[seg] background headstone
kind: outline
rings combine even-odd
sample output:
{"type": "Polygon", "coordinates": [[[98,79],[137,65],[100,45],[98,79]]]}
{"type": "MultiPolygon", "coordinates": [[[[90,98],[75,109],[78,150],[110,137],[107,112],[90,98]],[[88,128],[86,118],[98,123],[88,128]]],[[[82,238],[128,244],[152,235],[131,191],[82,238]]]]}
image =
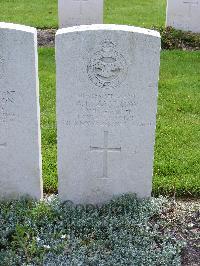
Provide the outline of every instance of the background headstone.
{"type": "Polygon", "coordinates": [[[174,27],[175,29],[179,29],[185,31],[200,32],[200,0],[168,0],[167,7],[167,14],[166,25],[174,27]]]}
{"type": "Polygon", "coordinates": [[[0,23],[0,199],[8,198],[15,199],[24,196],[29,196],[36,199],[40,199],[42,195],[41,166],[40,127],[39,100],[38,75],[37,44],[37,34],[36,29],[19,25],[0,23]]]}
{"type": "Polygon", "coordinates": [[[103,0],[58,0],[59,20],[59,24],[60,28],[79,25],[98,24],[104,23],[103,22],[103,0]]]}
{"type": "Polygon", "coordinates": [[[71,200],[76,203],[100,203],[110,199],[114,195],[130,192],[135,192],[140,197],[147,197],[151,195],[152,185],[152,175],[157,103],[157,93],[160,56],[160,36],[157,32],[134,27],[113,25],[93,25],[68,28],[58,31],[56,37],[57,85],[57,111],[59,194],[62,200],[71,200]]]}

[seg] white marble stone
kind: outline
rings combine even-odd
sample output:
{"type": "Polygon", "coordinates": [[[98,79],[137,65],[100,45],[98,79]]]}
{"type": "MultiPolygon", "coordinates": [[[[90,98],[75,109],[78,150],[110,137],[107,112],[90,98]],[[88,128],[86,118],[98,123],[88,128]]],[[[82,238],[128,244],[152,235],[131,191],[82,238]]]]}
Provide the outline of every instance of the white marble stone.
{"type": "Polygon", "coordinates": [[[98,24],[103,23],[103,12],[104,0],[58,0],[59,21],[59,25],[61,29],[66,27],[79,25],[98,24]]]}
{"type": "Polygon", "coordinates": [[[76,27],[60,30],[56,34],[57,87],[57,111],[59,194],[62,201],[71,200],[76,203],[100,203],[109,200],[112,196],[130,192],[136,193],[140,197],[150,197],[152,188],[152,174],[157,104],[157,92],[160,56],[160,36],[158,32],[128,26],[108,25],[93,25],[76,27]]]}
{"type": "Polygon", "coordinates": [[[41,165],[40,125],[39,104],[38,71],[37,46],[37,34],[36,29],[19,25],[3,23],[0,23],[0,199],[16,199],[22,196],[28,196],[39,200],[42,196],[41,165]]]}
{"type": "Polygon", "coordinates": [[[175,28],[175,29],[179,29],[185,31],[190,31],[198,33],[200,33],[200,0],[168,0],[167,3],[167,9],[166,26],[171,26],[175,28]]]}

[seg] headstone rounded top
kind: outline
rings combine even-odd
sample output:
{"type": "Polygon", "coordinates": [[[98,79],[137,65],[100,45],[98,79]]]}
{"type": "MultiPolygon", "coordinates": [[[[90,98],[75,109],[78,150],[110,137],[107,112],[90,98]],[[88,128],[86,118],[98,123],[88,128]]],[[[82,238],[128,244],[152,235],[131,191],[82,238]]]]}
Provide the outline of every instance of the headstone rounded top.
{"type": "Polygon", "coordinates": [[[62,201],[70,200],[77,204],[101,204],[117,195],[131,192],[136,194],[141,198],[150,196],[152,187],[153,151],[155,136],[160,51],[160,34],[156,31],[124,25],[108,25],[94,24],[89,26],[76,26],[59,30],[56,37],[57,93],[57,99],[58,156],[59,196],[62,201]]]}
{"type": "Polygon", "coordinates": [[[38,200],[42,198],[42,167],[41,150],[39,102],[38,62],[37,47],[37,32],[35,28],[9,23],[0,22],[0,201],[6,199],[18,199],[22,197],[30,197],[38,200]]]}
{"type": "Polygon", "coordinates": [[[160,38],[160,33],[157,31],[147,29],[138,27],[124,25],[108,24],[94,24],[92,25],[87,25],[75,26],[61,29],[57,31],[56,35],[75,32],[90,31],[99,31],[103,30],[116,31],[121,31],[137,33],[148,35],[160,38]]]}
{"type": "Polygon", "coordinates": [[[25,32],[34,33],[34,35],[37,31],[36,28],[28,26],[18,24],[10,23],[0,22],[0,29],[7,29],[21,31],[25,32]]]}

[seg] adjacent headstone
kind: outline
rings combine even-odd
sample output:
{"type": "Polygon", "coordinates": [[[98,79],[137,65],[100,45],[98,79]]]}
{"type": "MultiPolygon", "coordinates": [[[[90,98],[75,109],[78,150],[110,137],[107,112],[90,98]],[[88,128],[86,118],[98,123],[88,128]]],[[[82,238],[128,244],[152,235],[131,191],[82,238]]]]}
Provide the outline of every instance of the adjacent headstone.
{"type": "Polygon", "coordinates": [[[139,197],[147,197],[151,196],[153,159],[156,119],[158,78],[159,74],[160,36],[158,32],[128,26],[108,25],[94,25],[90,26],[82,26],[59,30],[56,36],[57,86],[57,110],[59,195],[63,201],[70,200],[76,203],[101,203],[108,200],[113,196],[134,191],[139,197]]]}
{"type": "Polygon", "coordinates": [[[38,200],[42,197],[41,164],[40,126],[39,103],[38,74],[37,47],[37,34],[36,29],[19,25],[3,23],[0,23],[0,199],[17,199],[22,196],[28,196],[38,200]]]}
{"type": "Polygon", "coordinates": [[[167,7],[167,14],[166,25],[174,27],[175,29],[179,29],[185,31],[190,31],[198,33],[200,33],[200,0],[168,0],[167,7]]]}
{"type": "Polygon", "coordinates": [[[59,22],[60,28],[79,25],[98,24],[104,23],[103,22],[103,0],[58,0],[59,22]]]}

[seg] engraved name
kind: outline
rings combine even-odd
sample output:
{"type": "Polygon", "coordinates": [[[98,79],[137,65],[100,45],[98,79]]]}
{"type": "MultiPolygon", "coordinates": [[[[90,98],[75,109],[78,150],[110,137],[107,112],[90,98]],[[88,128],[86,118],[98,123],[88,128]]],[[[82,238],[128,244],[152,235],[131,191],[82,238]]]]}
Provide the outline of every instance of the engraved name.
{"type": "Polygon", "coordinates": [[[5,73],[4,74],[5,70],[4,67],[5,61],[1,55],[0,58],[0,79],[2,79],[5,73]]]}
{"type": "Polygon", "coordinates": [[[15,117],[15,113],[12,111],[12,107],[15,103],[15,91],[13,90],[8,90],[6,91],[1,91],[0,94],[0,122],[2,122],[13,121],[15,117]]]}
{"type": "Polygon", "coordinates": [[[129,94],[121,96],[115,94],[111,92],[103,92],[101,93],[95,93],[91,94],[87,93],[82,93],[76,98],[75,103],[77,113],[73,118],[66,121],[66,126],[76,126],[83,125],[87,126],[92,125],[115,125],[124,124],[135,119],[135,109],[138,103],[137,104],[136,98],[134,94],[129,94]]]}

